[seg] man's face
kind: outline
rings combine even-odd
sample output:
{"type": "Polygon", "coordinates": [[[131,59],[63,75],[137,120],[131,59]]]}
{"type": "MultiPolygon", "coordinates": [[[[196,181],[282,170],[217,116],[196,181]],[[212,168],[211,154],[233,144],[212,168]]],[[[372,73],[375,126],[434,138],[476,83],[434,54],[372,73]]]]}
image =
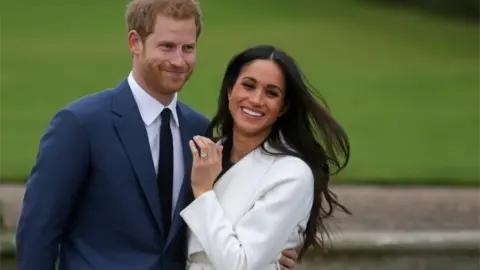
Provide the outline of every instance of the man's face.
{"type": "Polygon", "coordinates": [[[156,94],[165,95],[172,94],[180,90],[193,72],[196,58],[196,26],[194,18],[183,20],[178,20],[162,15],[157,15],[156,22],[153,31],[146,39],[142,41],[136,32],[132,31],[129,37],[131,51],[135,56],[136,65],[139,70],[136,72],[148,89],[156,94]]]}

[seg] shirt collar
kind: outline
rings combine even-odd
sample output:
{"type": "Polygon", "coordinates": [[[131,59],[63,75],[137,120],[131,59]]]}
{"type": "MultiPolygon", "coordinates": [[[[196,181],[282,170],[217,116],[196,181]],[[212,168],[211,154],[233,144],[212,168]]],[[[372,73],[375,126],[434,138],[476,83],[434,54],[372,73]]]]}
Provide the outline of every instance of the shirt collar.
{"type": "MultiPolygon", "coordinates": [[[[139,109],[142,119],[147,126],[151,125],[157,117],[158,117],[165,107],[164,105],[159,102],[154,98],[147,93],[135,80],[131,71],[127,79],[130,87],[135,100],[139,109]]],[[[175,93],[174,98],[170,104],[166,107],[170,109],[172,113],[173,118],[176,125],[179,126],[179,122],[176,108],[177,104],[177,93],[175,93]]]]}

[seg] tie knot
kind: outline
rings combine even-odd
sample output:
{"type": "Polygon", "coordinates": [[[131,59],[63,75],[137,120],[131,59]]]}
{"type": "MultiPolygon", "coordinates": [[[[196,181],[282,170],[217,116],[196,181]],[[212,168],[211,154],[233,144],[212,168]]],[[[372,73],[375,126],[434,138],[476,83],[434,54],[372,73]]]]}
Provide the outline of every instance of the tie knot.
{"type": "Polygon", "coordinates": [[[162,122],[167,121],[169,122],[170,121],[171,111],[169,108],[164,108],[161,113],[162,122]]]}
{"type": "Polygon", "coordinates": [[[168,108],[164,108],[161,113],[161,117],[170,117],[171,113],[171,110],[168,108]]]}

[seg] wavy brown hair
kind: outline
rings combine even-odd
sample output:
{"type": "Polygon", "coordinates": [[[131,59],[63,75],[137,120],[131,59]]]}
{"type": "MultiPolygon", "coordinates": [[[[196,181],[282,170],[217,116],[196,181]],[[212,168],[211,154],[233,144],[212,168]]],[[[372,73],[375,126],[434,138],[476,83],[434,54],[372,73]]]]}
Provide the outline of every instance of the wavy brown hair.
{"type": "Polygon", "coordinates": [[[351,215],[349,210],[337,201],[337,197],[328,187],[331,175],[335,175],[347,166],[350,154],[350,146],[348,136],[342,127],[331,115],[325,101],[307,80],[293,59],[285,52],[273,46],[267,45],[262,45],[246,49],[237,55],[229,62],[223,79],[218,102],[218,109],[211,122],[209,130],[216,133],[220,137],[233,138],[233,119],[228,107],[228,93],[235,83],[242,68],[252,61],[261,59],[265,60],[270,59],[280,66],[284,74],[286,90],[285,103],[288,107],[287,111],[274,123],[270,134],[266,139],[271,146],[280,153],[271,153],[262,145],[263,150],[272,155],[289,155],[298,157],[305,161],[312,170],[314,178],[314,200],[304,235],[304,241],[299,252],[299,262],[303,257],[306,251],[312,246],[325,247],[325,236],[329,235],[324,220],[333,215],[334,209],[338,208],[351,215]]]}
{"type": "Polygon", "coordinates": [[[202,11],[197,0],[132,0],[127,6],[125,17],[128,32],[133,30],[137,31],[143,41],[153,32],[155,25],[156,19],[159,14],[178,20],[182,20],[194,18],[197,29],[197,40],[202,32],[203,24],[202,11]]]}

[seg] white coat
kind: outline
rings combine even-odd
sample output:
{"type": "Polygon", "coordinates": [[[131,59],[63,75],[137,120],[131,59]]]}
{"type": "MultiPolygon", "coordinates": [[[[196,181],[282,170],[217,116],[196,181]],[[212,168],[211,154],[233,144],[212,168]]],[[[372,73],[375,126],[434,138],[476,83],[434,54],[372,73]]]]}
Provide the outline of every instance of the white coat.
{"type": "Polygon", "coordinates": [[[262,270],[279,269],[279,259],[283,249],[299,246],[302,240],[301,234],[305,229],[310,213],[313,201],[313,175],[311,170],[305,162],[298,158],[291,156],[278,157],[267,154],[261,148],[257,148],[242,159],[223,175],[217,182],[212,190],[203,194],[197,198],[180,213],[189,228],[187,270],[262,270]]]}

